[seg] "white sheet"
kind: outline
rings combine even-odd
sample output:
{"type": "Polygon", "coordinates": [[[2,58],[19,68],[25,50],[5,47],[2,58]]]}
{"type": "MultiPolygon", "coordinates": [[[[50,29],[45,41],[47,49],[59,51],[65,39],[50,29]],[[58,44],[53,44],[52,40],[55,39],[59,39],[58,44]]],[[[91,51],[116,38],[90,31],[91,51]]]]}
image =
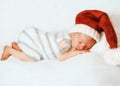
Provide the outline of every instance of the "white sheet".
{"type": "Polygon", "coordinates": [[[0,86],[120,86],[120,68],[110,65],[105,64],[103,59],[102,56],[95,53],[88,53],[80,55],[79,55],[67,60],[62,62],[55,60],[48,61],[48,60],[43,61],[39,62],[35,62],[31,63],[27,62],[22,62],[18,60],[17,60],[11,56],[7,61],[0,62],[0,86]]]}
{"type": "MultiPolygon", "coordinates": [[[[28,63],[19,61],[12,57],[6,61],[2,62],[0,62],[0,86],[120,86],[120,68],[110,65],[105,64],[104,59],[103,61],[102,55],[98,55],[91,53],[80,56],[77,56],[63,62],[55,61],[45,61],[33,63],[28,63]]],[[[75,16],[78,12],[88,8],[93,10],[93,8],[102,10],[106,12],[110,15],[110,19],[112,20],[112,23],[117,33],[119,44],[120,46],[120,13],[119,8],[120,8],[119,4],[120,0],[110,0],[109,2],[105,0],[94,0],[94,3],[88,3],[89,0],[77,0],[77,2],[72,0],[66,1],[68,0],[51,0],[51,2],[47,3],[45,3],[49,1],[47,0],[33,0],[21,0],[0,0],[0,30],[0,55],[3,48],[1,46],[2,45],[8,44],[17,39],[16,37],[21,30],[31,25],[31,24],[38,27],[39,28],[46,31],[60,31],[70,29],[74,22],[75,16]],[[99,4],[101,3],[105,3],[103,5],[99,4]]],[[[101,46],[106,49],[106,44],[105,47],[103,44],[95,49],[104,52],[101,46]]]]}

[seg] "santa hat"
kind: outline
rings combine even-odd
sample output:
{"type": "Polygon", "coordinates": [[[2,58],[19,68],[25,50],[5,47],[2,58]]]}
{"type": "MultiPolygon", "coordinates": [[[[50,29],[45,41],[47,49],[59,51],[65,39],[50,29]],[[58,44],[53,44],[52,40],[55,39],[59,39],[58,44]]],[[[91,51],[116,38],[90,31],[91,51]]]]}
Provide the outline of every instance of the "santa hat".
{"type": "MultiPolygon", "coordinates": [[[[116,49],[117,47],[117,51],[120,51],[120,49],[118,49],[118,41],[116,33],[108,16],[105,12],[98,10],[86,10],[84,11],[83,11],[77,14],[75,22],[75,25],[71,31],[70,29],[70,33],[76,32],[80,32],[90,36],[98,42],[100,39],[102,31],[103,32],[105,33],[106,39],[110,47],[110,49],[112,49],[113,51],[110,50],[109,55],[111,51],[113,53],[115,51],[116,52],[115,48],[116,49]]],[[[120,57],[114,59],[118,60],[119,58],[119,65],[120,63],[120,57]]],[[[111,54],[112,58],[115,58],[112,56],[111,54]]],[[[108,56],[107,58],[110,60],[108,56]]],[[[106,58],[106,55],[105,56],[106,58]]]]}

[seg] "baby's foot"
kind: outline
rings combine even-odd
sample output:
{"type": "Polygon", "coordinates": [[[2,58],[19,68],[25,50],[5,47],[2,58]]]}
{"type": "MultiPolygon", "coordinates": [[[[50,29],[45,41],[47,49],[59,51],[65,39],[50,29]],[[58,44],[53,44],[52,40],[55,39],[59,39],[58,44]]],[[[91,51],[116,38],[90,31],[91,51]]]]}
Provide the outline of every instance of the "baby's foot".
{"type": "Polygon", "coordinates": [[[10,47],[9,46],[5,46],[3,52],[1,59],[1,60],[5,60],[9,58],[10,54],[9,51],[10,47]]]}
{"type": "Polygon", "coordinates": [[[18,50],[18,51],[22,51],[19,47],[17,43],[15,42],[12,43],[12,48],[18,50]]]}

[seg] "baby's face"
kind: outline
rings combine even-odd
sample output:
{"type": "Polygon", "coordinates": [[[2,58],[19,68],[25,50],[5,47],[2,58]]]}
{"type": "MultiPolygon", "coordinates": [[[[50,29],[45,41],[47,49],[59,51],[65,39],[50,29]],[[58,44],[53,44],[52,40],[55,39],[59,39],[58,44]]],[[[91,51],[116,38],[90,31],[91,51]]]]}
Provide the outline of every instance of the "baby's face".
{"type": "Polygon", "coordinates": [[[71,35],[72,43],[72,47],[76,49],[77,50],[89,50],[91,47],[92,49],[92,47],[96,42],[94,39],[87,35],[82,33],[72,33],[71,35]]]}

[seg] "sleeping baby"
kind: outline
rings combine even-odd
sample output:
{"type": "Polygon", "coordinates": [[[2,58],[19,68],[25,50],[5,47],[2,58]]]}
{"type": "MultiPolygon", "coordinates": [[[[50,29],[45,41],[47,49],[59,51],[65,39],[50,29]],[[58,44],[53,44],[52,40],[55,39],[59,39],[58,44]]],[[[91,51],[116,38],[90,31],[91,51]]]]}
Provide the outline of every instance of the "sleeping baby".
{"type": "Polygon", "coordinates": [[[101,11],[97,10],[86,10],[81,12],[76,16],[75,25],[67,32],[58,32],[54,33],[50,32],[44,32],[34,27],[29,28],[24,30],[20,33],[18,37],[18,41],[12,43],[12,47],[8,46],[5,46],[4,49],[1,59],[1,60],[5,60],[9,58],[9,56],[13,55],[14,57],[23,61],[27,61],[31,62],[48,59],[58,59],[61,61],[65,60],[79,54],[82,54],[90,51],[91,48],[99,41],[101,36],[101,32],[103,32],[104,30],[106,37],[107,41],[111,49],[112,48],[117,48],[118,46],[117,38],[116,34],[107,14],[101,11]]]}
{"type": "Polygon", "coordinates": [[[18,42],[14,42],[12,43],[12,47],[8,46],[5,46],[3,54],[1,60],[5,60],[11,55],[12,55],[17,58],[23,61],[38,61],[44,59],[55,59],[64,60],[78,54],[81,54],[85,52],[88,52],[89,50],[96,42],[93,38],[85,34],[78,32],[58,32],[54,33],[50,32],[44,32],[40,31],[36,28],[35,27],[31,27],[31,28],[26,29],[21,32],[18,38],[18,42]]]}

